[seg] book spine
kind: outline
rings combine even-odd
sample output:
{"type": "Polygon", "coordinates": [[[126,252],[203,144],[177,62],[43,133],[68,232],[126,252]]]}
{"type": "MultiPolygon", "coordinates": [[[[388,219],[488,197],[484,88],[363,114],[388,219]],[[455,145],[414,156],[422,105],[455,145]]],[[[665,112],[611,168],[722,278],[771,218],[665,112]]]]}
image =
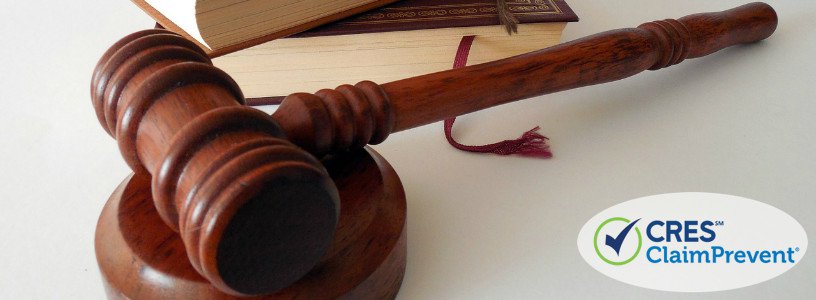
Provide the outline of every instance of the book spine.
{"type": "MultiPolygon", "coordinates": [[[[479,0],[460,0],[444,1],[422,0],[405,0],[363,14],[297,34],[291,37],[309,37],[382,32],[443,28],[499,25],[497,5],[495,1],[479,0]]],[[[564,1],[558,0],[507,0],[509,11],[522,23],[563,22],[577,21],[577,17],[564,1]]]]}

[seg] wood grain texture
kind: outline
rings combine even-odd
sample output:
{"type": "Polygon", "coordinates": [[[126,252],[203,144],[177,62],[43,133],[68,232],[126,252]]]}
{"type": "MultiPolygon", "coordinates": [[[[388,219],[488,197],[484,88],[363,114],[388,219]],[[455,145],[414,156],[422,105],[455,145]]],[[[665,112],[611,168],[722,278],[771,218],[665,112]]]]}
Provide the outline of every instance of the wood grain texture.
{"type": "MultiPolygon", "coordinates": [[[[342,207],[338,227],[329,251],[321,259],[319,264],[301,279],[276,293],[258,298],[269,299],[393,299],[398,292],[405,269],[407,244],[405,227],[406,215],[405,195],[398,177],[391,166],[374,151],[368,148],[330,157],[323,161],[339,189],[342,207]]],[[[218,290],[190,264],[184,243],[177,234],[161,222],[161,218],[152,203],[149,176],[131,175],[114,192],[101,214],[96,231],[96,254],[109,299],[235,299],[239,297],[218,290]]]]}
{"type": "Polygon", "coordinates": [[[191,265],[221,290],[238,295],[258,295],[277,291],[291,284],[308,272],[328,249],[337,224],[339,207],[337,191],[320,161],[284,139],[284,133],[270,116],[260,111],[243,106],[243,94],[227,74],[211,65],[204,52],[186,39],[167,31],[154,29],[132,34],[117,43],[103,56],[94,72],[91,89],[92,100],[100,122],[109,134],[115,137],[125,160],[139,176],[152,175],[153,198],[159,215],[167,226],[181,234],[191,265]]]}
{"type": "Polygon", "coordinates": [[[361,147],[368,144],[377,144],[385,140],[394,127],[395,116],[387,97],[379,85],[369,81],[363,81],[353,86],[349,85],[343,85],[335,89],[327,89],[321,90],[314,94],[299,93],[288,96],[272,116],[278,122],[292,142],[315,154],[320,155],[361,147]]]}

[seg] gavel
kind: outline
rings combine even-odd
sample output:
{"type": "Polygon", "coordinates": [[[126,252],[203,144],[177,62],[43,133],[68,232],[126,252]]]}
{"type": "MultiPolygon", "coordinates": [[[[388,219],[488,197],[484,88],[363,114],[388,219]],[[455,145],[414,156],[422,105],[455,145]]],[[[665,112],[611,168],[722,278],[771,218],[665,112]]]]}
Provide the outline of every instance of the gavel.
{"type": "Polygon", "coordinates": [[[777,14],[765,3],[752,3],[729,10],[646,23],[638,27],[608,31],[549,48],[492,62],[405,79],[381,85],[368,81],[315,92],[290,94],[272,115],[246,106],[242,92],[228,74],[214,67],[203,50],[175,33],[159,29],[140,31],[124,37],[104,53],[94,71],[91,86],[92,101],[101,125],[118,143],[122,156],[135,173],[152,175],[152,191],[156,209],[166,224],[182,236],[191,265],[217,288],[233,295],[260,295],[272,293],[299,279],[318,263],[332,240],[340,209],[338,192],[319,159],[330,154],[383,142],[389,134],[517,100],[550,93],[623,79],[646,70],[657,70],[734,45],[760,41],[770,36],[777,28],[777,14]]]}

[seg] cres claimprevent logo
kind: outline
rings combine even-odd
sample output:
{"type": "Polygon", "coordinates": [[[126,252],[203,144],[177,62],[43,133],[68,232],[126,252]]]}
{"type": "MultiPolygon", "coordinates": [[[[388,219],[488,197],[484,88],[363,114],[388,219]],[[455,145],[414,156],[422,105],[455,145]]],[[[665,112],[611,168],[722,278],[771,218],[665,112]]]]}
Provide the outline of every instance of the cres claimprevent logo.
{"type": "Polygon", "coordinates": [[[803,259],[807,246],[807,236],[803,228],[793,217],[774,207],[751,199],[728,195],[707,193],[675,193],[644,197],[624,202],[602,211],[587,222],[580,231],[578,239],[578,249],[585,261],[598,271],[612,278],[634,285],[658,290],[692,292],[716,291],[739,288],[763,282],[781,274],[792,268],[803,259]]]}

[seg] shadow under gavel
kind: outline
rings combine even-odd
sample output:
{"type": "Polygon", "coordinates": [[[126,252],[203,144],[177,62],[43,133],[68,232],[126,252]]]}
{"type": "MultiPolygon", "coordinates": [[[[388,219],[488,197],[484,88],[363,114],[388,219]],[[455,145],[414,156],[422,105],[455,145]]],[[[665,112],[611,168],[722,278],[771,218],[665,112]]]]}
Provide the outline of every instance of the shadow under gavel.
{"type": "Polygon", "coordinates": [[[648,69],[655,70],[712,53],[728,46],[759,41],[770,36],[778,26],[776,12],[765,3],[753,3],[722,12],[691,15],[680,19],[651,22],[634,28],[609,31],[531,53],[469,67],[430,74],[379,85],[369,81],[322,90],[314,94],[298,93],[288,96],[272,116],[245,106],[243,94],[229,75],[212,66],[210,59],[195,44],[169,31],[153,29],[134,33],[117,42],[103,55],[94,72],[91,85],[92,101],[101,124],[117,141],[127,163],[137,173],[152,175],[152,192],[156,207],[163,220],[182,237],[192,266],[220,290],[237,295],[258,295],[272,293],[294,282],[315,266],[328,249],[338,220],[339,202],[337,191],[317,157],[381,142],[391,133],[529,97],[622,79],[648,69]]]}

